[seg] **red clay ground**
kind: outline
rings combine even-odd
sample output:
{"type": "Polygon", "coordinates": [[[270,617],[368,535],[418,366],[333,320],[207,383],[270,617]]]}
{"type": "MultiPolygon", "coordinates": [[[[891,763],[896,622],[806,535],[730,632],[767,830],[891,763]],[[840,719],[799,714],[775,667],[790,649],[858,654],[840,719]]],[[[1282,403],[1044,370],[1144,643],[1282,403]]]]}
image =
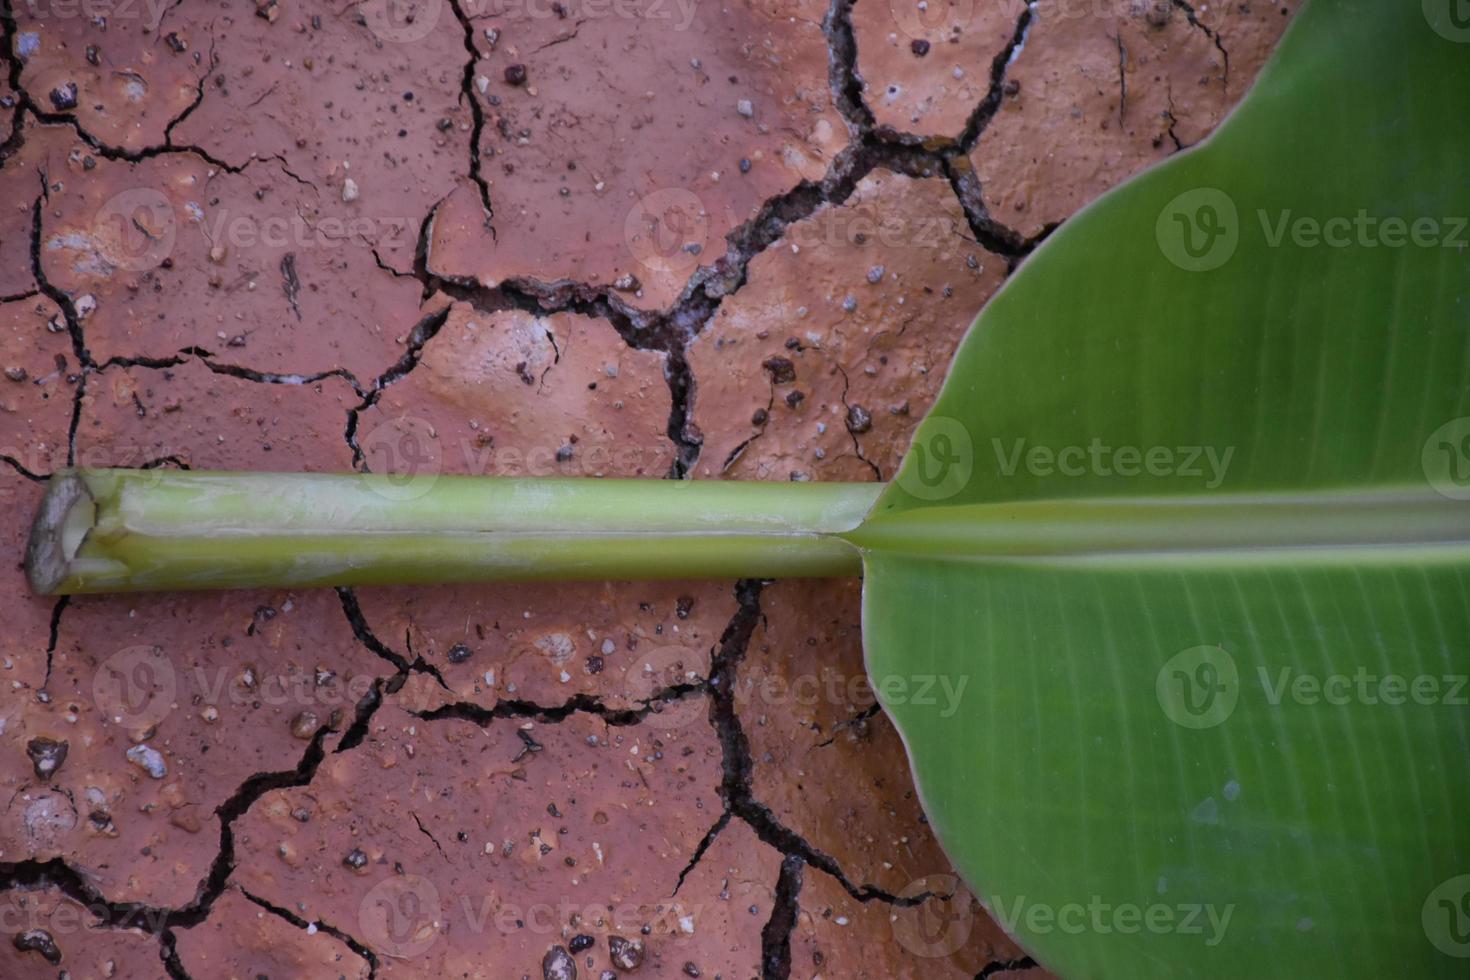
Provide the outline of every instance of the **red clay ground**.
{"type": "Polygon", "coordinates": [[[1245,91],[1296,5],[1258,0],[1195,8],[1173,0],[762,0],[534,0],[87,2],[18,2],[5,18],[0,104],[0,484],[5,548],[0,714],[0,977],[597,977],[849,978],[1043,976],[956,880],[919,811],[899,740],[862,681],[857,582],[582,584],[36,600],[21,579],[21,544],[45,476],[64,465],[807,480],[889,479],[968,322],[1043,236],[1098,193],[1205,136],[1245,91]]]}

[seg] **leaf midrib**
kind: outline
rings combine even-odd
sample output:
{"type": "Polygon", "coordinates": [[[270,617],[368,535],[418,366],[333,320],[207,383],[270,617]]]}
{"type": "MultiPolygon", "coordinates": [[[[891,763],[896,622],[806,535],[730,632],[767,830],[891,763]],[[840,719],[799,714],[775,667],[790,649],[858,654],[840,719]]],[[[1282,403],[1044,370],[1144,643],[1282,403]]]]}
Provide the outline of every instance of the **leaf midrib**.
{"type": "Polygon", "coordinates": [[[927,507],[874,514],[862,527],[844,536],[862,549],[947,559],[997,559],[1178,560],[1192,556],[1217,562],[1297,560],[1373,561],[1405,558],[1427,561],[1470,556],[1470,502],[1450,499],[1426,488],[1398,487],[1293,494],[1195,495],[1045,500],[927,507]]]}

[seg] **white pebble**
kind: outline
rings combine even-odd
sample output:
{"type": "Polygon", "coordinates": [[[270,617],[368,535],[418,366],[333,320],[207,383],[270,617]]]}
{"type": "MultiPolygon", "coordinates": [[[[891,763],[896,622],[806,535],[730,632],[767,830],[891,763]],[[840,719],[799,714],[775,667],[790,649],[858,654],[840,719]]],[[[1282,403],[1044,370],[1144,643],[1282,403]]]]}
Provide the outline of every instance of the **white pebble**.
{"type": "Polygon", "coordinates": [[[167,773],[167,767],[163,757],[158,751],[144,743],[128,749],[125,754],[129,761],[155,779],[162,779],[167,773]]]}

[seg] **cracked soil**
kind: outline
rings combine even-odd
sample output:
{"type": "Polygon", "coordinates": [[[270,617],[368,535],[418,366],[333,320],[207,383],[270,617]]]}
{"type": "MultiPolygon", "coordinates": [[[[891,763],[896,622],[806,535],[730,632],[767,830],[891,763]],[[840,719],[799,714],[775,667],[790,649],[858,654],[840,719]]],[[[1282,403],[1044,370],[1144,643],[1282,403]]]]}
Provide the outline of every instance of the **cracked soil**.
{"type": "Polygon", "coordinates": [[[782,480],[889,480],[973,315],[1047,234],[1108,187],[1205,137],[1246,91],[1296,2],[1240,0],[1208,7],[1177,0],[546,0],[121,0],[72,3],[13,0],[4,6],[0,120],[0,479],[5,550],[0,647],[0,976],[89,978],[582,977],[848,978],[1044,976],[953,875],[918,806],[900,741],[863,682],[857,582],[599,583],[36,599],[23,584],[21,547],[45,477],[66,465],[782,480]]]}

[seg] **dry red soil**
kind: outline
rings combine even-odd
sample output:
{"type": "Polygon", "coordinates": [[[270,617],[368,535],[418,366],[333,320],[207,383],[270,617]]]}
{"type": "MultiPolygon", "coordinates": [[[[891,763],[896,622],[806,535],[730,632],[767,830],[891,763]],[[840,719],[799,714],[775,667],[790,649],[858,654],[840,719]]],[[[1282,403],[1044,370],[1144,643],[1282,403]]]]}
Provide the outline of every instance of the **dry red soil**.
{"type": "Polygon", "coordinates": [[[0,637],[0,977],[902,978],[1044,976],[955,879],[918,806],[900,741],[863,683],[857,582],[541,585],[35,599],[23,584],[21,546],[46,474],[68,465],[299,470],[427,468],[432,472],[782,480],[887,480],[972,317],[1047,233],[1108,187],[1205,137],[1248,87],[1296,5],[1264,0],[1195,7],[1171,0],[439,0],[312,4],[292,0],[16,0],[5,15],[0,103],[0,528],[6,551],[0,637]]]}

